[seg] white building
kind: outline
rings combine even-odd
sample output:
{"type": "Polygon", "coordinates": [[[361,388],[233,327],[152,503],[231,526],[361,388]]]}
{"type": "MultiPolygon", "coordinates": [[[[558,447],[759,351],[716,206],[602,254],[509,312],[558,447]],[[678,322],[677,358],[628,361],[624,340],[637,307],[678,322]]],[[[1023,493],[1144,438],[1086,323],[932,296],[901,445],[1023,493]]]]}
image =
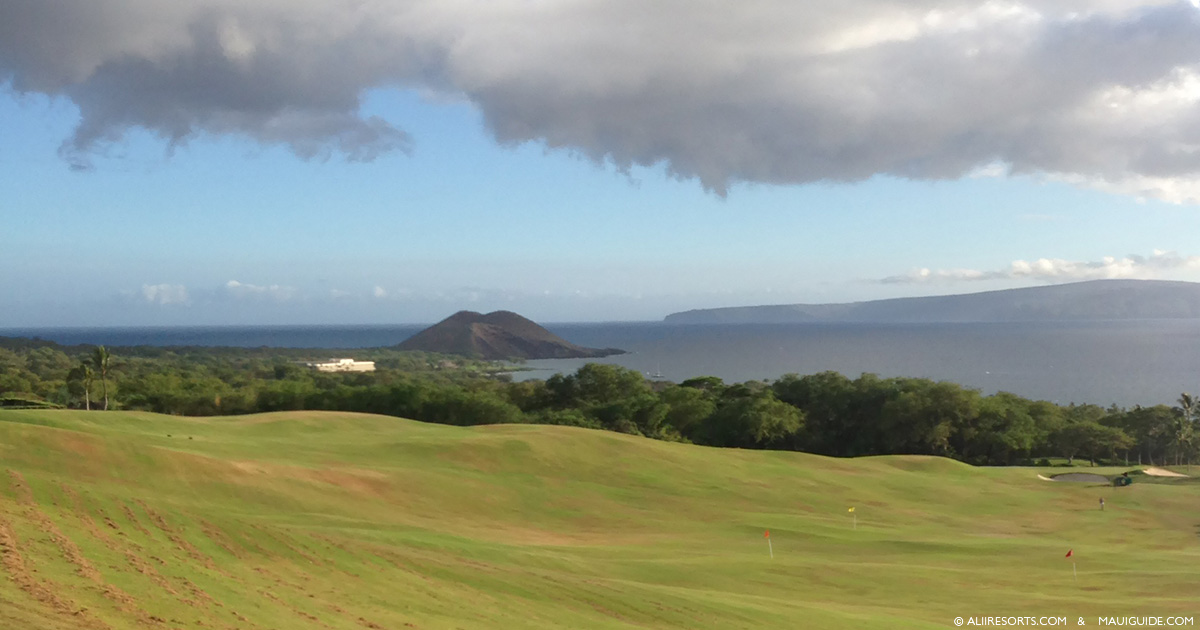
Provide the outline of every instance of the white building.
{"type": "Polygon", "coordinates": [[[325,362],[312,362],[306,363],[307,366],[314,368],[322,372],[366,372],[375,371],[375,363],[372,361],[358,361],[348,358],[342,358],[338,359],[331,359],[325,362]]]}

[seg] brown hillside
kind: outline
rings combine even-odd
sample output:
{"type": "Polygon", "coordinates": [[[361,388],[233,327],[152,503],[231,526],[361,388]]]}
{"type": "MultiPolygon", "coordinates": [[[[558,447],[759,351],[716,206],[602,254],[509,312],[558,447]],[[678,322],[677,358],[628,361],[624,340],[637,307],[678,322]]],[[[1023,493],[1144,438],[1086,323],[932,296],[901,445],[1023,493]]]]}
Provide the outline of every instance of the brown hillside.
{"type": "Polygon", "coordinates": [[[486,314],[469,311],[461,311],[405,340],[398,347],[402,350],[416,350],[466,356],[488,360],[525,359],[590,358],[624,353],[617,349],[594,349],[577,346],[555,335],[533,321],[509,311],[497,311],[486,314]]]}

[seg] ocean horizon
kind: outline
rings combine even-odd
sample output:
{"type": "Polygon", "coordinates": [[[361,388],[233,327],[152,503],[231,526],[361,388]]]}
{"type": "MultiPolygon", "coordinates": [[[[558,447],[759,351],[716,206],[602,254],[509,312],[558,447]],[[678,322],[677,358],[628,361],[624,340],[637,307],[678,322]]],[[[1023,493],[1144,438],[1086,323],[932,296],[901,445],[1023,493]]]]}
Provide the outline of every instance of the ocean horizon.
{"type": "MultiPolygon", "coordinates": [[[[1182,392],[1200,391],[1200,319],[1088,322],[932,324],[845,324],[841,323],[705,325],[656,322],[551,323],[545,327],[571,342],[588,347],[619,347],[628,353],[599,359],[538,360],[526,362],[515,378],[522,380],[573,371],[588,362],[615,364],[675,383],[698,376],[717,376],[728,382],[775,379],[787,373],[808,374],[829,370],[855,377],[865,372],[887,377],[917,377],[956,382],[988,394],[1005,390],[1031,399],[1119,406],[1173,404],[1182,392]]],[[[207,326],[91,328],[0,328],[0,336],[37,338],[65,345],[102,344],[113,347],[146,346],[270,347],[352,351],[356,349],[394,346],[426,327],[419,324],[392,325],[306,326],[207,326]]]]}

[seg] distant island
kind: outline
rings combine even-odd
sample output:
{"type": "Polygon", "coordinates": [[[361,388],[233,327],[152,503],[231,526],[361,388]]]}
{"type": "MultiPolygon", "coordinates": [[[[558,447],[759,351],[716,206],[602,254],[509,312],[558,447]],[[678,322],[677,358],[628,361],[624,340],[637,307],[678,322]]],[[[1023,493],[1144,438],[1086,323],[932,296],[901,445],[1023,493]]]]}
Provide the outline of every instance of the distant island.
{"type": "Polygon", "coordinates": [[[453,354],[487,360],[528,359],[596,358],[625,353],[619,349],[591,349],[572,344],[525,317],[509,311],[497,311],[486,314],[470,311],[461,311],[399,343],[398,349],[453,354]]]}
{"type": "Polygon", "coordinates": [[[903,298],[838,304],[800,304],[702,309],[670,314],[665,318],[666,322],[688,324],[757,324],[825,322],[902,323],[946,323],[1157,319],[1181,319],[1200,318],[1200,283],[1144,280],[1097,280],[1058,285],[928,297],[903,298]]]}

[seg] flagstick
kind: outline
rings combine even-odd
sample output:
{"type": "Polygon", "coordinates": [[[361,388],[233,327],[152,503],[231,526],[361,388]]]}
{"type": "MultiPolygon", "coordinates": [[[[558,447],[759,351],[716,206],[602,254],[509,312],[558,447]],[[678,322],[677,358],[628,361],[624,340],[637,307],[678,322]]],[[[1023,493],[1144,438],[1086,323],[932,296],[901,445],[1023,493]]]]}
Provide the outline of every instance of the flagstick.
{"type": "Polygon", "coordinates": [[[853,521],[853,530],[857,531],[856,530],[856,513],[852,513],[853,521]]]}
{"type": "Polygon", "coordinates": [[[1076,564],[1077,563],[1073,562],[1073,572],[1074,580],[1077,581],[1077,571],[1076,564]]]}
{"type": "Polygon", "coordinates": [[[770,556],[773,560],[773,549],[771,540],[768,537],[768,543],[770,556]]]}

